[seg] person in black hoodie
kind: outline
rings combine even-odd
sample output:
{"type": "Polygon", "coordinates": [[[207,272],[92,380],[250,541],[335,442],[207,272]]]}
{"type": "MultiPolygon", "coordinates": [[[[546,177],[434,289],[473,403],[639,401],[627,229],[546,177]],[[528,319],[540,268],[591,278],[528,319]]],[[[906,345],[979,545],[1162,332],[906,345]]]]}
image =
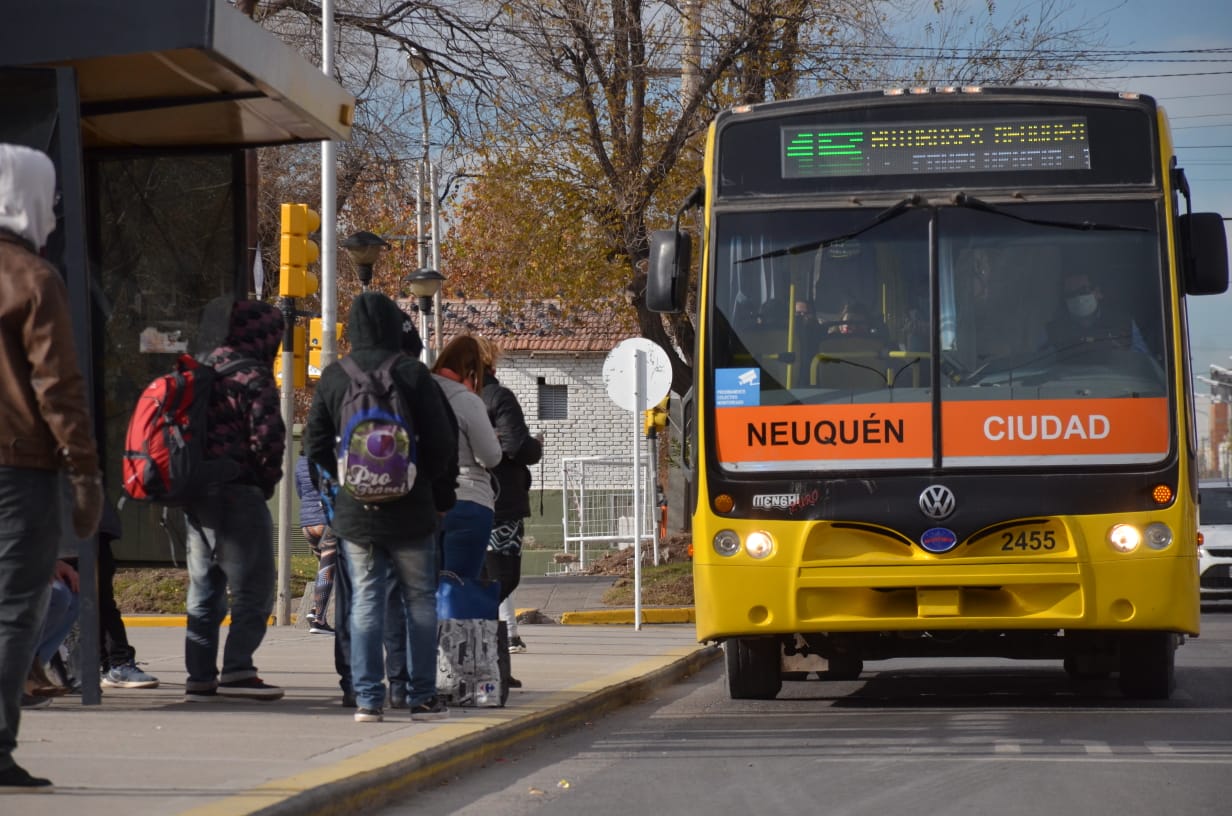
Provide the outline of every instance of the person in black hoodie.
{"type": "MultiPolygon", "coordinates": [[[[272,521],[267,502],[281,478],[286,432],[271,366],[283,334],[284,320],[279,310],[264,302],[247,300],[231,304],[224,341],[205,355],[203,362],[216,367],[239,359],[249,362],[214,380],[209,406],[206,459],[236,462],[238,475],[229,481],[212,483],[186,507],[187,559],[190,581],[187,600],[186,667],[185,701],[204,702],[223,696],[275,701],[283,696],[283,689],[260,680],[252,657],[264,637],[273,605],[275,574],[272,521]],[[223,651],[222,672],[217,668],[220,628],[227,611],[229,595],[231,622],[223,651]]],[[[213,303],[203,323],[216,314],[213,303]]]]}
{"type": "MultiPolygon", "coordinates": [[[[435,600],[438,568],[435,534],[438,522],[433,485],[456,466],[457,448],[443,401],[426,366],[401,352],[403,316],[395,303],[382,293],[364,292],[352,302],[347,331],[352,350],[350,357],[364,371],[373,371],[392,355],[399,355],[391,374],[410,413],[417,446],[415,480],[408,495],[378,504],[364,504],[344,490],[338,490],[332,521],[350,580],[351,597],[349,615],[352,684],[357,705],[355,716],[357,722],[381,722],[385,701],[383,639],[386,608],[386,580],[391,566],[399,583],[407,615],[410,679],[408,703],[414,721],[448,717],[448,710],[436,694],[437,629],[435,600]]],[[[351,378],[337,361],[324,370],[316,388],[305,429],[304,451],[320,471],[338,482],[337,441],[340,434],[341,405],[351,378]]]]}
{"type": "MultiPolygon", "coordinates": [[[[493,528],[490,534],[484,565],[485,575],[500,582],[500,599],[502,606],[502,625],[508,627],[508,646],[511,651],[523,652],[527,649],[516,631],[516,620],[507,601],[520,582],[522,541],[524,533],[523,519],[530,516],[531,467],[542,459],[543,449],[542,435],[531,435],[523,411],[514,393],[496,378],[496,364],[500,357],[500,348],[490,340],[481,336],[476,338],[479,342],[485,375],[481,396],[500,443],[503,458],[491,471],[497,483],[493,528]]],[[[510,687],[520,688],[522,683],[510,677],[510,687]]]]}

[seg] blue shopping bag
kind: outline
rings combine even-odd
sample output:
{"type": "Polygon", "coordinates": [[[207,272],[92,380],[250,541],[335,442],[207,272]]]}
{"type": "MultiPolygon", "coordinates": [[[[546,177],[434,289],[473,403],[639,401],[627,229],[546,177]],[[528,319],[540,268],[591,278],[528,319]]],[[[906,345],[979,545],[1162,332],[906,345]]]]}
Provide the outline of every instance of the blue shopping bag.
{"type": "Polygon", "coordinates": [[[452,706],[498,707],[503,705],[508,691],[501,681],[498,614],[500,582],[461,578],[450,571],[440,573],[437,596],[438,634],[437,694],[452,706]]]}

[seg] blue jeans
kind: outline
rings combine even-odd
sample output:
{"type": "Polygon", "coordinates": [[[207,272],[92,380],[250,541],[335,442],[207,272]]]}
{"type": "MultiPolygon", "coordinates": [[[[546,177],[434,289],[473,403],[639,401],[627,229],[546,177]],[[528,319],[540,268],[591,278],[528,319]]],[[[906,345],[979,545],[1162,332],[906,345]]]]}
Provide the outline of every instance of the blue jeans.
{"type": "Polygon", "coordinates": [[[0,622],[0,702],[0,771],[13,767],[12,752],[16,749],[20,717],[20,703],[40,632],[56,558],[56,544],[60,537],[60,514],[53,509],[59,507],[59,478],[56,472],[0,466],[0,622]]]}
{"type": "Polygon", "coordinates": [[[187,562],[190,580],[187,599],[186,691],[200,691],[215,688],[219,682],[234,682],[258,676],[252,657],[264,637],[274,600],[275,569],[272,538],[272,520],[261,489],[253,485],[225,484],[212,487],[207,495],[190,503],[187,509],[187,562]],[[228,587],[231,601],[231,622],[225,644],[221,675],[217,667],[220,627],[227,613],[228,587]]]}
{"type": "Polygon", "coordinates": [[[345,553],[352,591],[349,620],[351,640],[351,676],[358,707],[382,710],[385,703],[384,629],[388,603],[387,588],[392,567],[405,604],[410,678],[407,703],[414,707],[436,695],[437,630],[436,609],[437,561],[434,536],[428,536],[401,542],[393,547],[382,545],[364,546],[340,539],[340,547],[345,553]]]}
{"type": "Polygon", "coordinates": [[[387,602],[384,635],[386,670],[392,699],[395,688],[400,688],[400,694],[404,697],[409,693],[409,679],[407,649],[408,638],[407,617],[399,585],[392,572],[387,587],[387,602]]]}
{"type": "Polygon", "coordinates": [[[443,561],[442,570],[450,571],[465,579],[477,580],[482,572],[494,518],[494,510],[472,501],[459,500],[445,515],[440,535],[443,561]]]}
{"type": "Polygon", "coordinates": [[[45,665],[57,651],[77,620],[79,609],[79,596],[75,593],[62,581],[57,579],[50,585],[51,591],[35,656],[45,665]]]}

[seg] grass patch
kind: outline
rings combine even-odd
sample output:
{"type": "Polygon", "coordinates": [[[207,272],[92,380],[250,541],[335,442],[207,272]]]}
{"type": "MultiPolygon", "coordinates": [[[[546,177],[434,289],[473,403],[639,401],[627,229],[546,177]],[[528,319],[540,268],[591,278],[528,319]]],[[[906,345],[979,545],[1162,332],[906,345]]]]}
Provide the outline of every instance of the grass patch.
{"type": "MultiPolygon", "coordinates": [[[[184,614],[186,607],[186,599],[189,580],[187,568],[125,568],[117,570],[113,585],[116,602],[122,614],[184,614]]],[[[303,595],[305,587],[316,579],[317,561],[313,555],[291,555],[290,597],[297,598],[303,595]]]]}
{"type": "MultiPolygon", "coordinates": [[[[642,570],[642,604],[652,606],[690,606],[694,604],[692,566],[692,561],[681,561],[653,566],[645,566],[642,570]]],[[[625,607],[634,605],[634,577],[630,574],[618,579],[603,597],[604,603],[610,606],[625,607]]]]}

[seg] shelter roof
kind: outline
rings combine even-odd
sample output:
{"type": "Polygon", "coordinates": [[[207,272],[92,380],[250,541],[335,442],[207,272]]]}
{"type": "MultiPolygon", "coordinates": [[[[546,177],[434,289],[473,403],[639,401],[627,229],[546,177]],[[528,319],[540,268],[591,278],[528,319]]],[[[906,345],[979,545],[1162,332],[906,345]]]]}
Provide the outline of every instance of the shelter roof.
{"type": "Polygon", "coordinates": [[[94,0],[40,0],[6,4],[0,29],[0,64],[10,67],[73,67],[77,74],[81,108],[83,147],[99,149],[255,146],[349,138],[355,98],[292,49],[223,0],[127,0],[105,3],[94,0]]]}

